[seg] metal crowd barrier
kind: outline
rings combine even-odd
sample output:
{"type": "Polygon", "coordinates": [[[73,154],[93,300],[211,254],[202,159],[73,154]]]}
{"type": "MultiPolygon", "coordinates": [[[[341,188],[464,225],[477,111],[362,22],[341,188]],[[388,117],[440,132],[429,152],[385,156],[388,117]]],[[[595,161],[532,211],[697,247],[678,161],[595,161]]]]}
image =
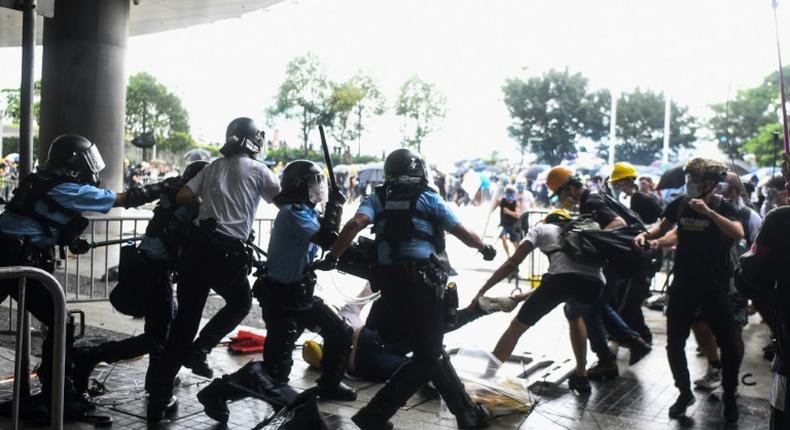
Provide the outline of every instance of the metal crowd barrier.
{"type": "Polygon", "coordinates": [[[50,412],[51,428],[57,430],[63,430],[63,413],[66,335],[66,302],[64,292],[57,280],[50,274],[43,270],[37,268],[20,266],[0,267],[0,280],[7,280],[18,279],[16,342],[14,368],[14,379],[12,405],[12,430],[20,429],[20,405],[23,394],[26,398],[30,393],[22,393],[23,389],[29,391],[29,371],[30,323],[28,313],[25,309],[27,279],[32,279],[46,289],[52,297],[54,313],[50,328],[53,337],[51,404],[50,412]]]}
{"type": "MultiPolygon", "coordinates": [[[[81,255],[70,254],[66,249],[65,259],[58,259],[55,275],[61,281],[69,303],[75,303],[107,300],[114,281],[122,244],[90,249],[88,253],[81,255]]],[[[137,217],[118,217],[94,216],[89,218],[90,223],[83,238],[90,242],[106,241],[143,236],[151,216],[137,217]]],[[[269,233],[272,227],[273,219],[269,218],[255,218],[253,225],[256,245],[265,248],[268,244],[269,233]]]]}

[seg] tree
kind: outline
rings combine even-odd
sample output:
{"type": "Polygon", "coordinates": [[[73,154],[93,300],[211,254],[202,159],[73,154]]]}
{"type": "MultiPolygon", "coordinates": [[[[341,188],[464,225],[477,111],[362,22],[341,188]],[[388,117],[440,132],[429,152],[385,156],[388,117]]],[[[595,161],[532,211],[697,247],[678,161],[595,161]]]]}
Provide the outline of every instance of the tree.
{"type": "Polygon", "coordinates": [[[758,166],[763,167],[779,166],[779,162],[781,162],[784,149],[782,141],[783,126],[777,122],[773,122],[760,127],[756,136],[752,137],[743,144],[742,150],[746,153],[754,154],[758,166]],[[778,133],[778,139],[774,142],[774,133],[778,133]]]}
{"type": "MultiPolygon", "coordinates": [[[[622,94],[618,100],[617,108],[616,132],[618,143],[616,149],[616,157],[618,161],[627,161],[637,164],[649,164],[659,158],[663,148],[665,104],[664,95],[650,90],[642,90],[638,88],[631,92],[622,94]]],[[[670,149],[675,154],[680,147],[691,147],[696,139],[696,119],[688,113],[688,109],[671,102],[670,149]]],[[[608,143],[600,145],[598,151],[600,156],[607,158],[609,148],[608,143]]]]}
{"type": "Polygon", "coordinates": [[[305,155],[308,150],[308,140],[310,131],[327,118],[328,103],[330,87],[325,70],[317,56],[311,52],[290,61],[286,68],[286,79],[280,86],[275,99],[275,104],[268,111],[269,115],[274,116],[282,115],[287,119],[298,119],[301,126],[301,131],[305,155]]]}
{"type": "Polygon", "coordinates": [[[579,73],[571,74],[567,69],[563,71],[550,70],[539,77],[533,77],[526,80],[519,78],[507,79],[503,87],[504,101],[513,120],[508,129],[509,134],[517,141],[522,149],[531,151],[536,155],[539,162],[557,165],[564,159],[576,155],[576,142],[583,137],[598,139],[605,134],[608,126],[608,105],[610,98],[608,92],[589,93],[587,89],[588,80],[579,73]]]}
{"type": "Polygon", "coordinates": [[[437,129],[437,120],[446,117],[446,98],[435,85],[424,81],[414,75],[401,86],[396,106],[396,114],[403,118],[402,132],[404,133],[403,140],[404,146],[416,148],[420,152],[422,143],[426,136],[437,129]]]}
{"type": "Polygon", "coordinates": [[[327,113],[329,117],[327,123],[331,123],[331,133],[334,139],[340,143],[349,152],[350,142],[356,140],[358,146],[357,156],[361,156],[361,137],[365,127],[364,123],[374,115],[382,115],[385,111],[384,105],[385,101],[375,81],[369,76],[358,74],[342,84],[332,84],[332,92],[329,100],[327,113]]]}
{"type": "Polygon", "coordinates": [[[174,142],[183,142],[187,137],[190,142],[194,142],[189,134],[189,117],[179,98],[160,83],[150,74],[143,72],[130,76],[127,86],[126,107],[126,133],[136,135],[153,131],[159,143],[163,145],[162,149],[177,153],[191,148],[174,142]]]}
{"type": "MultiPolygon", "coordinates": [[[[6,106],[4,111],[3,116],[11,121],[12,124],[19,124],[21,119],[21,93],[19,88],[8,88],[0,90],[0,97],[4,97],[6,106]]],[[[34,81],[33,108],[34,121],[38,124],[40,116],[40,106],[41,84],[40,80],[34,81]]],[[[0,123],[2,123],[2,118],[0,118],[0,123]]]]}
{"type": "MultiPolygon", "coordinates": [[[[745,153],[745,143],[761,134],[761,129],[766,125],[781,122],[781,106],[779,92],[779,81],[778,70],[766,76],[760,84],[752,88],[738,91],[734,99],[727,102],[711,105],[714,115],[710,120],[708,125],[718,139],[720,149],[729,154],[731,152],[740,157],[745,153]],[[727,126],[725,131],[725,121],[727,126]]],[[[790,65],[784,68],[784,75],[790,74],[790,65]]]]}

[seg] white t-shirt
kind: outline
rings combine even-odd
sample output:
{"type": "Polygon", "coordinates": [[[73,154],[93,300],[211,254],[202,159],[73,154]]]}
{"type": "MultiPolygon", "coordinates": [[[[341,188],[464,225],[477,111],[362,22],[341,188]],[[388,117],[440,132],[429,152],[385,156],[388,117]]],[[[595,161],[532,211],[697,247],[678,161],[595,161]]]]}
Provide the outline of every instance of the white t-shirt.
{"type": "Polygon", "coordinates": [[[539,224],[529,229],[524,240],[530,242],[534,247],[539,249],[545,253],[552,253],[549,257],[550,264],[547,273],[549,274],[572,273],[597,278],[604,282],[605,280],[602,270],[600,266],[588,265],[575,261],[565,253],[559,250],[559,236],[561,231],[560,227],[554,224],[539,224]]]}
{"type": "Polygon", "coordinates": [[[187,183],[190,190],[202,199],[197,220],[204,220],[212,218],[217,221],[217,232],[235,238],[246,240],[250,232],[260,199],[270,203],[280,191],[279,180],[269,168],[261,162],[244,155],[219,158],[206,167],[187,183]]]}

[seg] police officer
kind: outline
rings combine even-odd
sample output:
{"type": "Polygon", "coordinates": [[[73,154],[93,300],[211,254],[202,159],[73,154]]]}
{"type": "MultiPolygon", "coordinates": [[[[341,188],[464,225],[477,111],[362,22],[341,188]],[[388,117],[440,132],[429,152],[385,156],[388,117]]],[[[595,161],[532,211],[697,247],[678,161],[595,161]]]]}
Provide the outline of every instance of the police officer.
{"type": "Polygon", "coordinates": [[[676,246],[674,278],[668,291],[667,318],[667,356],[679,395],[676,401],[669,409],[669,416],[674,419],[684,416],[687,408],[696,401],[691,388],[684,347],[697,309],[701,307],[714,334],[721,352],[722,380],[723,395],[722,399],[724,419],[730,423],[738,422],[739,414],[736,399],[739,369],[743,352],[736,338],[736,326],[730,298],[730,279],[733,269],[730,259],[730,252],[734,243],[742,239],[744,234],[737,209],[733,205],[714,193],[718,183],[726,178],[726,165],[716,161],[698,158],[689,161],[684,168],[686,175],[686,194],[678,197],[669,204],[662,215],[662,221],[636,237],[634,243],[637,248],[649,243],[654,249],[676,246]]]}
{"type": "MultiPolygon", "coordinates": [[[[196,212],[176,202],[176,194],[180,187],[175,187],[162,195],[147,226],[145,234],[134,254],[134,258],[121,262],[132,266],[121,269],[131,275],[125,278],[135,285],[120,285],[115,288],[131,288],[138,289],[140,295],[145,297],[144,309],[145,325],[143,334],[118,341],[110,341],[98,346],[75,349],[75,385],[78,392],[84,392],[87,388],[92,371],[99,362],[113,363],[117,361],[130,359],[150,353],[148,370],[146,374],[145,387],[146,391],[150,391],[151,379],[160,360],[162,348],[166,340],[175,310],[172,285],[173,265],[180,254],[196,212]]],[[[180,178],[179,184],[185,184],[210,163],[206,161],[196,161],[189,164],[180,178]]]]}
{"type": "MultiPolygon", "coordinates": [[[[272,391],[287,384],[293,363],[292,356],[296,341],[306,328],[320,334],[324,340],[324,353],[321,362],[322,374],[318,382],[319,396],[325,399],[351,401],[356,399],[356,392],[342,382],[351,345],[353,328],[320,298],[313,295],[316,279],[314,272],[305,269],[315,258],[319,247],[328,249],[337,237],[345,198],[339,190],[332,190],[321,219],[315,205],[327,200],[327,185],[321,170],[315,163],[305,160],[296,160],[288,164],[283,171],[281,183],[282,192],[274,198],[280,208],[271,231],[265,275],[256,281],[253,291],[260,304],[267,332],[263,350],[262,375],[254,379],[270,377],[272,381],[272,391]]],[[[224,424],[230,418],[225,402],[248,395],[225,382],[229,380],[255,390],[247,376],[251,370],[249,367],[215,381],[198,394],[198,399],[205,407],[206,414],[224,424]]]]}
{"type": "Polygon", "coordinates": [[[150,395],[147,413],[148,420],[153,422],[161,420],[172,397],[174,379],[181,365],[191,367],[194,372],[209,377],[213,374],[206,361],[206,356],[216,344],[242,321],[251,308],[251,292],[248,278],[250,259],[246,246],[260,199],[271,203],[280,190],[279,181],[266,165],[255,158],[262,149],[264,136],[251,119],[242,117],[232,120],[226,129],[226,142],[220,151],[223,156],[209,165],[179,191],[176,198],[178,203],[193,208],[199,207],[196,225],[184,254],[176,265],[179,278],[177,293],[178,307],[150,395]],[[211,318],[193,343],[208,294],[211,288],[226,300],[226,305],[211,318]]]}
{"type": "Polygon", "coordinates": [[[477,428],[486,424],[491,415],[485,408],[472,402],[455,372],[442,345],[445,322],[445,311],[443,300],[447,276],[434,255],[444,250],[444,230],[448,231],[468,246],[479,250],[488,262],[495,257],[496,251],[460,223],[446,204],[428,185],[426,164],[419,154],[408,149],[399,149],[389,154],[385,162],[385,183],[363,201],[354,217],[345,225],[333,247],[315,267],[326,271],[335,267],[339,258],[359,232],[372,223],[376,237],[378,265],[374,267],[371,287],[382,294],[379,310],[387,313],[386,317],[380,317],[372,328],[379,331],[384,341],[399,341],[403,338],[391,338],[393,333],[401,334],[410,339],[413,349],[413,360],[400,368],[366,406],[351,419],[362,429],[394,428],[389,418],[421,387],[430,379],[458,421],[459,428],[477,428]]]}
{"type": "MultiPolygon", "coordinates": [[[[79,238],[90,222],[81,214],[86,211],[106,213],[114,206],[134,207],[155,200],[163,190],[163,184],[155,184],[140,188],[132,188],[124,193],[116,193],[110,190],[99,188],[99,173],[104,169],[104,162],[96,146],[86,138],[72,133],[56,137],[49,147],[47,160],[43,168],[23,179],[0,217],[0,267],[19,265],[37,267],[52,273],[55,267],[55,246],[59,247],[62,256],[66,247],[77,254],[89,251],[89,243],[79,238]]],[[[30,279],[26,293],[26,307],[40,321],[47,326],[51,325],[54,310],[51,298],[45,289],[30,279]]],[[[52,338],[50,329],[43,348],[42,364],[38,373],[45,399],[51,394],[52,338]]],[[[82,417],[71,375],[67,375],[67,398],[65,416],[68,420],[82,417]]],[[[8,296],[17,297],[16,281],[0,282],[0,303],[8,296]]],[[[67,374],[71,369],[70,343],[67,347],[67,374]]]]}

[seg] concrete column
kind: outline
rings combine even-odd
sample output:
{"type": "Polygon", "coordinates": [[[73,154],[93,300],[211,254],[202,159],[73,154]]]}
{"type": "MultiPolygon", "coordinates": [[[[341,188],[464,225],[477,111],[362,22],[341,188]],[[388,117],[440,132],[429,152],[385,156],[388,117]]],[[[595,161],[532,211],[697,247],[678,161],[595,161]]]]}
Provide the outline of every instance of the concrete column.
{"type": "Polygon", "coordinates": [[[42,79],[42,96],[40,125],[39,164],[43,163],[50,142],[60,134],[73,133],[83,135],[97,145],[106,164],[102,177],[104,187],[118,191],[122,191],[126,79],[125,62],[130,4],[130,0],[55,0],[54,18],[45,20],[43,42],[42,79]]]}

